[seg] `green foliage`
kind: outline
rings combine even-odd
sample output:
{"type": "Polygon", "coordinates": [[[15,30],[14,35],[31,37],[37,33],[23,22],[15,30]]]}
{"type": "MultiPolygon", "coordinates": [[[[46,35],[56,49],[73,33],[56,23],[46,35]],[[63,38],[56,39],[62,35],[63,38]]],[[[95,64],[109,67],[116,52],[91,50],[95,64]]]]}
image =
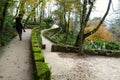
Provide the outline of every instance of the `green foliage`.
{"type": "Polygon", "coordinates": [[[37,27],[33,29],[32,32],[32,40],[31,38],[32,42],[37,43],[41,46],[42,42],[41,44],[42,40],[40,36],[40,27],[37,27]]]}
{"type": "Polygon", "coordinates": [[[106,43],[106,49],[113,50],[120,50],[120,44],[119,44],[116,42],[110,42],[106,43]]]}
{"type": "Polygon", "coordinates": [[[40,43],[39,45],[37,42],[32,42],[32,47],[40,47],[40,43]]]}
{"type": "Polygon", "coordinates": [[[53,23],[53,19],[51,18],[44,18],[43,21],[47,24],[52,24],[53,23]]]}
{"type": "Polygon", "coordinates": [[[40,31],[39,27],[37,27],[33,29],[32,32],[32,40],[31,38],[32,46],[32,50],[34,53],[37,52],[41,53],[41,45],[42,43],[41,42],[42,40],[39,33],[40,33],[39,29],[40,31]]]}
{"type": "Polygon", "coordinates": [[[53,22],[52,18],[44,18],[41,24],[40,25],[41,27],[46,28],[50,28],[51,27],[53,22]]]}
{"type": "Polygon", "coordinates": [[[39,47],[32,47],[32,50],[35,54],[36,52],[41,53],[41,48],[39,47]]]}
{"type": "Polygon", "coordinates": [[[44,57],[43,53],[34,53],[34,60],[37,61],[44,62],[44,57]]]}
{"type": "MultiPolygon", "coordinates": [[[[29,25],[38,25],[40,24],[34,21],[29,20],[29,22],[28,20],[26,24],[29,25]]],[[[25,23],[25,19],[23,19],[22,22],[25,23]]]]}
{"type": "Polygon", "coordinates": [[[74,45],[75,41],[75,40],[71,34],[61,33],[58,34],[51,37],[49,38],[53,40],[51,41],[53,41],[59,44],[63,44],[70,45],[74,45]]]}
{"type": "Polygon", "coordinates": [[[51,80],[50,77],[51,72],[50,71],[49,66],[48,68],[47,63],[40,62],[36,62],[37,74],[37,75],[40,79],[38,80],[51,80]]]}
{"type": "Polygon", "coordinates": [[[32,37],[31,35],[32,40],[31,38],[32,50],[33,54],[35,63],[36,70],[37,80],[50,80],[51,79],[50,75],[51,76],[50,70],[47,64],[45,63],[44,62],[44,56],[41,50],[42,46],[41,48],[42,42],[42,40],[40,35],[40,31],[41,31],[40,27],[35,27],[32,31],[32,37]]]}
{"type": "Polygon", "coordinates": [[[92,42],[86,41],[85,44],[85,49],[97,49],[98,50],[105,49],[105,42],[103,42],[99,40],[94,40],[96,41],[90,41],[92,42]]]}
{"type": "Polygon", "coordinates": [[[94,49],[92,44],[90,42],[86,41],[85,44],[85,49],[92,50],[90,49],[94,49]]]}
{"type": "Polygon", "coordinates": [[[94,41],[94,43],[95,47],[94,45],[95,49],[102,49],[103,48],[103,44],[105,43],[101,42],[103,41],[98,40],[94,41]]]}
{"type": "Polygon", "coordinates": [[[11,39],[17,35],[16,30],[13,26],[12,16],[7,16],[5,20],[4,25],[2,32],[0,32],[0,46],[3,46],[7,44],[11,39]]]}
{"type": "Polygon", "coordinates": [[[74,36],[70,33],[67,34],[59,31],[61,30],[58,28],[54,29],[53,29],[46,31],[45,31],[43,35],[50,40],[55,43],[60,44],[72,45],[73,46],[75,42],[75,37],[72,37],[74,36]]]}
{"type": "Polygon", "coordinates": [[[46,18],[41,22],[40,26],[42,29],[46,29],[51,27],[53,22],[54,21],[50,18],[46,18]]]}
{"type": "Polygon", "coordinates": [[[47,29],[51,27],[53,25],[51,24],[47,24],[43,21],[42,23],[41,21],[40,28],[45,29],[47,29]]]}
{"type": "Polygon", "coordinates": [[[3,14],[1,13],[3,13],[4,5],[6,1],[5,0],[1,0],[3,1],[0,1],[0,21],[1,19],[3,14]]]}

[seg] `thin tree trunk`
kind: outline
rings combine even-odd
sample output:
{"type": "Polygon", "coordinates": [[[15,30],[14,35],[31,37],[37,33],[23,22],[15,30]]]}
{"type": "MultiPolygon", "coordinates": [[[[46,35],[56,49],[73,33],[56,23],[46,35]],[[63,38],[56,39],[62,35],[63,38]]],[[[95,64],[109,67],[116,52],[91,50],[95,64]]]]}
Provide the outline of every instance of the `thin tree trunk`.
{"type": "Polygon", "coordinates": [[[42,10],[40,13],[40,24],[42,21],[42,10]]]}
{"type": "Polygon", "coordinates": [[[26,2],[26,0],[21,0],[20,10],[18,15],[22,15],[21,16],[22,19],[25,13],[25,7],[24,6],[26,2]]]}
{"type": "Polygon", "coordinates": [[[40,0],[37,5],[35,5],[29,14],[25,21],[24,27],[25,27],[27,22],[29,19],[31,15],[41,2],[40,0]]]}
{"type": "Polygon", "coordinates": [[[0,28],[0,33],[3,29],[3,23],[4,23],[7,10],[9,4],[9,0],[7,0],[4,6],[4,7],[1,20],[0,23],[1,21],[0,28]]]}
{"type": "Polygon", "coordinates": [[[44,16],[44,12],[43,7],[44,9],[44,3],[42,3],[40,15],[40,23],[41,23],[44,16]]]}
{"type": "Polygon", "coordinates": [[[15,19],[19,11],[20,6],[21,4],[21,0],[20,0],[19,4],[17,8],[15,16],[14,15],[13,20],[15,19]]]}
{"type": "Polygon", "coordinates": [[[71,12],[69,10],[68,21],[68,25],[67,26],[69,31],[70,24],[69,26],[70,22],[70,18],[71,12]]]}

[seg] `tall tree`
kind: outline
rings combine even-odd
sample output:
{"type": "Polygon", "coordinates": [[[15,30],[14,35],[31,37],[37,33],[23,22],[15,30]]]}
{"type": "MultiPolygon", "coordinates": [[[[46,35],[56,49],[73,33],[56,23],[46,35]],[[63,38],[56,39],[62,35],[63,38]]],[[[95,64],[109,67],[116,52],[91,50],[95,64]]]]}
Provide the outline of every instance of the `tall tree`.
{"type": "Polygon", "coordinates": [[[57,1],[58,9],[54,12],[55,14],[59,20],[59,23],[61,24],[59,24],[62,29],[62,30],[66,35],[64,39],[64,43],[65,41],[66,43],[69,32],[69,26],[72,12],[73,8],[73,4],[74,5],[73,3],[76,1],[72,0],[59,0],[57,1]]]}
{"type": "Polygon", "coordinates": [[[112,0],[109,0],[108,6],[106,12],[103,17],[99,24],[98,24],[96,28],[91,31],[87,33],[85,33],[85,28],[88,21],[93,7],[95,0],[84,0],[83,3],[83,5],[81,9],[82,15],[80,18],[80,24],[81,22],[80,27],[80,31],[77,37],[76,42],[76,46],[80,47],[79,48],[79,54],[84,54],[84,42],[85,38],[96,32],[99,28],[105,19],[109,11],[111,3],[112,0]],[[90,5],[89,8],[88,7],[87,9],[88,5],[90,5]]]}
{"type": "Polygon", "coordinates": [[[35,10],[42,1],[40,0],[39,1],[37,4],[36,3],[30,12],[29,13],[25,21],[24,27],[25,25],[26,27],[26,24],[32,14],[35,14],[35,10]]]}

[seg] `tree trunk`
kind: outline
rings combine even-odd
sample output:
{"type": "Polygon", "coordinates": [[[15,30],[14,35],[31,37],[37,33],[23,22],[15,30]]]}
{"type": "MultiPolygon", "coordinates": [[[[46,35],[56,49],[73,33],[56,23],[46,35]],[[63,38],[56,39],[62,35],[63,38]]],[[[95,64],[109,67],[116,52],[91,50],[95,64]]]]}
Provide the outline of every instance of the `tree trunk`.
{"type": "Polygon", "coordinates": [[[82,14],[82,18],[80,18],[81,20],[80,31],[77,37],[75,46],[78,46],[79,48],[79,52],[80,54],[84,54],[84,42],[85,38],[94,33],[97,31],[105,19],[109,11],[111,3],[112,0],[109,0],[108,7],[106,12],[99,24],[95,29],[90,32],[89,32],[85,34],[84,33],[85,28],[90,15],[92,10],[93,3],[90,3],[90,8],[88,10],[88,14],[87,11],[87,2],[88,1],[84,0],[83,7],[82,11],[83,9],[82,14]]]}
{"type": "Polygon", "coordinates": [[[40,23],[41,23],[44,16],[44,10],[43,10],[45,5],[43,1],[41,8],[40,17],[40,23]]]}
{"type": "Polygon", "coordinates": [[[14,15],[13,20],[15,19],[18,13],[21,3],[21,1],[20,1],[16,11],[15,17],[14,15]]]}
{"type": "MultiPolygon", "coordinates": [[[[24,28],[26,25],[26,24],[30,17],[33,12],[34,15],[35,11],[35,10],[41,2],[40,0],[38,3],[38,4],[35,5],[27,17],[25,21],[24,28]]],[[[36,19],[35,20],[36,22],[36,19]]]]}
{"type": "Polygon", "coordinates": [[[0,21],[0,33],[3,29],[3,25],[4,23],[7,10],[9,4],[9,0],[7,0],[5,3],[3,11],[1,20],[0,21]]]}
{"type": "Polygon", "coordinates": [[[27,0],[21,0],[20,9],[19,14],[19,16],[20,14],[22,19],[25,13],[25,6],[24,8],[26,1],[27,0]]]}
{"type": "Polygon", "coordinates": [[[80,27],[80,31],[77,37],[76,46],[80,47],[79,48],[79,54],[82,54],[80,55],[84,54],[84,32],[86,25],[85,21],[87,9],[87,2],[88,1],[84,0],[83,6],[82,17],[80,23],[81,21],[80,27]]]}

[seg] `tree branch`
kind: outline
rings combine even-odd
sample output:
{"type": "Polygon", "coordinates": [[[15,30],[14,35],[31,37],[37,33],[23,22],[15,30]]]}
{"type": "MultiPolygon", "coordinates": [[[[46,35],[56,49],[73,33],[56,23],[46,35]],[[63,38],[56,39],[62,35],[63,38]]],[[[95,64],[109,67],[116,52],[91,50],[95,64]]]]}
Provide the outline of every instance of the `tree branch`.
{"type": "Polygon", "coordinates": [[[100,27],[103,22],[108,14],[108,13],[110,9],[110,7],[112,0],[109,0],[108,6],[105,14],[100,22],[97,27],[93,30],[85,34],[84,33],[84,38],[85,38],[96,32],[100,27]]]}
{"type": "Polygon", "coordinates": [[[90,4],[89,10],[86,17],[85,21],[86,25],[88,21],[91,13],[92,11],[93,6],[93,2],[88,3],[90,4]]]}
{"type": "Polygon", "coordinates": [[[15,16],[14,15],[13,20],[15,19],[19,11],[19,10],[22,0],[20,0],[19,4],[17,8],[15,16]]]}

